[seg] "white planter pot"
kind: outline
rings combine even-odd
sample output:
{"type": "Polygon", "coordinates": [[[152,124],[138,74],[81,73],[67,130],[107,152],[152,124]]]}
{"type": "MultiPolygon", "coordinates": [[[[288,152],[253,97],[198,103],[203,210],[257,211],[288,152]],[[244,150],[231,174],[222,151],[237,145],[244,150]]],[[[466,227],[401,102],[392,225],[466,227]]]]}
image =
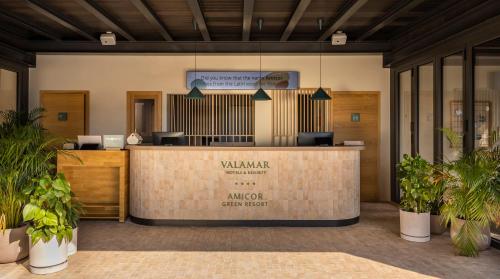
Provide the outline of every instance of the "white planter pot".
{"type": "Polygon", "coordinates": [[[425,242],[430,241],[430,213],[416,213],[404,211],[400,209],[400,234],[401,238],[409,241],[420,242],[425,242]]]}
{"type": "MultiPolygon", "coordinates": [[[[478,225],[480,229],[480,233],[476,243],[477,246],[479,251],[485,250],[489,248],[491,244],[491,233],[489,225],[487,226],[482,226],[478,225]]],[[[452,224],[450,228],[450,235],[452,239],[455,238],[458,233],[459,232],[466,221],[461,219],[456,219],[456,221],[450,223],[452,224]]],[[[475,222],[473,221],[467,221],[468,222],[475,222]]]]}
{"type": "Polygon", "coordinates": [[[446,224],[444,224],[443,219],[444,218],[440,215],[432,215],[431,213],[430,218],[430,230],[432,234],[440,235],[441,234],[445,232],[447,228],[446,224]]]}
{"type": "Polygon", "coordinates": [[[43,240],[39,240],[35,245],[33,245],[31,237],[29,237],[29,263],[30,271],[35,274],[46,274],[56,272],[64,269],[67,267],[68,249],[68,245],[66,239],[62,239],[61,244],[59,244],[56,237],[55,236],[47,242],[43,242],[43,240]]]}
{"type": "Polygon", "coordinates": [[[28,256],[28,250],[29,252],[28,243],[28,237],[26,234],[27,224],[18,228],[10,229],[6,229],[3,233],[0,229],[0,264],[14,262],[22,259],[28,256]]]}
{"type": "Polygon", "coordinates": [[[77,241],[78,231],[78,227],[74,228],[73,227],[72,234],[72,238],[71,242],[68,243],[68,256],[70,256],[76,254],[77,250],[77,241]]]}

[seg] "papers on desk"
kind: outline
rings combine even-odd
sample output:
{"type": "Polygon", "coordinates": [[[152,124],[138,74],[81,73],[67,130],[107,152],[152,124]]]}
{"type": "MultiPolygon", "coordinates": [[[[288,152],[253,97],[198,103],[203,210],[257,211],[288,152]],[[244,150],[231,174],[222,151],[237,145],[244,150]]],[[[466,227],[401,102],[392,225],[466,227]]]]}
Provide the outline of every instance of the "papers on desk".
{"type": "Polygon", "coordinates": [[[344,141],[343,144],[344,142],[344,146],[364,146],[364,141],[344,141]]]}

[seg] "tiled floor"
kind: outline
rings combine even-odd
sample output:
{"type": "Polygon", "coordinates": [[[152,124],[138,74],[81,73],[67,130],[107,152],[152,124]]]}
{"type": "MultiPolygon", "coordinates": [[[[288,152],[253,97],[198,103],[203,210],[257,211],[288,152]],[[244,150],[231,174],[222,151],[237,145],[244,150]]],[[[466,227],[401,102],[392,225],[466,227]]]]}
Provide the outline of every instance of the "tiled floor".
{"type": "Polygon", "coordinates": [[[68,268],[61,272],[46,276],[33,276],[26,270],[27,261],[15,264],[0,265],[0,278],[187,278],[427,278],[431,277],[452,278],[500,278],[500,251],[495,249],[484,250],[478,258],[467,258],[454,255],[448,234],[433,237],[430,243],[413,243],[398,238],[398,210],[390,204],[363,204],[360,223],[349,227],[333,228],[203,228],[149,227],[128,223],[122,224],[106,221],[82,221],[79,237],[79,252],[70,258],[68,268]]]}

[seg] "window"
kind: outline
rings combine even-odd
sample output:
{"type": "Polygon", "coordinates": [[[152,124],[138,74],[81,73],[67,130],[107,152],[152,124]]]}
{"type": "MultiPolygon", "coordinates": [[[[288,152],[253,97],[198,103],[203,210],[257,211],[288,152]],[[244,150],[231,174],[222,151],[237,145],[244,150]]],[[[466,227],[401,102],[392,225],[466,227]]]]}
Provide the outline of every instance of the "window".
{"type": "Polygon", "coordinates": [[[453,55],[443,58],[443,109],[443,128],[447,129],[458,135],[460,138],[459,142],[454,143],[449,141],[445,134],[443,137],[443,160],[450,161],[457,159],[463,148],[463,132],[464,120],[463,97],[463,53],[453,55]]]}
{"type": "MultiPolygon", "coordinates": [[[[498,138],[498,133],[500,130],[500,51],[491,51],[489,47],[481,47],[475,48],[474,87],[475,85],[474,96],[474,148],[485,147],[491,147],[498,138]]],[[[497,43],[500,47],[500,39],[496,39],[497,43]]],[[[495,44],[494,41],[488,44],[495,44]]]]}
{"type": "Polygon", "coordinates": [[[433,142],[434,136],[434,104],[433,97],[434,99],[433,77],[434,73],[433,68],[433,63],[427,64],[418,67],[419,74],[418,87],[418,144],[419,142],[418,152],[424,159],[430,162],[433,162],[434,154],[433,142]]]}

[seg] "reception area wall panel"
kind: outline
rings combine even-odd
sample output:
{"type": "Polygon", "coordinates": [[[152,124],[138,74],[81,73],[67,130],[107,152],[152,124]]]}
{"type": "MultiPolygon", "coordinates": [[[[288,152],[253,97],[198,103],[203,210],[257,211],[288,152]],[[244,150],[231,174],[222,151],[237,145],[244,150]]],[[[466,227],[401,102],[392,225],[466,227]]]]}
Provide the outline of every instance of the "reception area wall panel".
{"type": "MultiPolygon", "coordinates": [[[[194,55],[189,54],[37,54],[37,67],[30,69],[30,108],[39,106],[39,90],[69,90],[82,89],[90,91],[89,124],[89,134],[126,134],[126,91],[163,91],[164,109],[162,116],[165,130],[168,120],[166,114],[166,94],[186,94],[186,71],[194,69],[194,55]]],[[[336,54],[338,55],[325,54],[323,57],[322,86],[333,91],[380,91],[380,118],[380,156],[379,183],[380,187],[379,196],[382,200],[389,200],[389,70],[382,67],[382,55],[367,54],[363,55],[336,54]]],[[[299,71],[299,87],[304,88],[317,88],[319,84],[319,56],[314,54],[264,54],[262,58],[262,69],[266,71],[299,71]]],[[[198,54],[198,70],[251,71],[259,69],[259,57],[255,54],[198,54]]],[[[257,146],[270,146],[272,137],[272,102],[255,102],[255,141],[257,146]]]]}

